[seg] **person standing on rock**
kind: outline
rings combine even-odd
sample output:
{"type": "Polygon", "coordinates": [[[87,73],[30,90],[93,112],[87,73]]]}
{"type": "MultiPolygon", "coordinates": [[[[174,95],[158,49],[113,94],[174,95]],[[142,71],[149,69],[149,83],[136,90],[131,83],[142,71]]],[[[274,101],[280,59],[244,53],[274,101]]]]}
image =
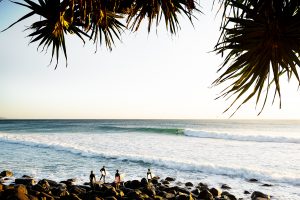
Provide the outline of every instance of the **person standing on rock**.
{"type": "Polygon", "coordinates": [[[99,181],[101,181],[101,180],[103,176],[103,183],[105,183],[105,179],[106,173],[105,166],[103,166],[100,170],[101,176],[99,181]]]}
{"type": "Polygon", "coordinates": [[[94,185],[96,181],[96,178],[94,173],[92,172],[94,171],[91,171],[90,178],[90,184],[91,188],[95,189],[94,188],[94,185]]]}
{"type": "Polygon", "coordinates": [[[119,189],[120,181],[121,183],[121,178],[118,170],[116,170],[115,179],[116,190],[117,189],[119,189]]]}
{"type": "Polygon", "coordinates": [[[148,169],[147,174],[147,179],[149,183],[151,181],[153,177],[152,178],[152,174],[150,170],[151,169],[148,169]]]}

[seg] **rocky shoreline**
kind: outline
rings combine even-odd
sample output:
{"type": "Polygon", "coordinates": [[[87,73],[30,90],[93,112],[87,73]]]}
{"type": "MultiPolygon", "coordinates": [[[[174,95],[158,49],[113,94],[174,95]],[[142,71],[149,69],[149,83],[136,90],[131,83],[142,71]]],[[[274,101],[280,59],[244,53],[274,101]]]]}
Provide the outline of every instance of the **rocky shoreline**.
{"type": "MultiPolygon", "coordinates": [[[[167,177],[163,179],[155,176],[149,183],[144,177],[140,180],[130,180],[122,183],[117,190],[114,183],[100,183],[96,182],[92,187],[88,182],[82,185],[76,185],[74,179],[69,179],[65,181],[57,182],[52,180],[44,179],[37,181],[33,178],[25,175],[21,178],[17,178],[7,185],[6,180],[10,180],[13,175],[12,171],[4,171],[0,173],[0,200],[54,200],[58,199],[65,200],[117,200],[121,199],[140,200],[221,200],[241,200],[244,198],[239,198],[229,192],[230,188],[229,186],[225,184],[221,187],[224,191],[216,188],[209,188],[206,184],[202,183],[195,185],[191,182],[181,183],[175,183],[175,179],[171,177],[167,177]]],[[[270,196],[255,190],[252,194],[246,191],[245,194],[249,195],[249,199],[254,200],[270,200],[270,196]]]]}

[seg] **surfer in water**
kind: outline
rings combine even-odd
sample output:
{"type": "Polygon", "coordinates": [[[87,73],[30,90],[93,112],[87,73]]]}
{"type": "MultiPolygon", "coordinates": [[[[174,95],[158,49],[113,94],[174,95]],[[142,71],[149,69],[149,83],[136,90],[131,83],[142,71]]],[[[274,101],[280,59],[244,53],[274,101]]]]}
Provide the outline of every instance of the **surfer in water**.
{"type": "Polygon", "coordinates": [[[121,183],[121,178],[118,170],[116,170],[115,179],[116,189],[119,189],[120,181],[121,183]]]}
{"type": "Polygon", "coordinates": [[[101,176],[99,181],[101,181],[102,177],[103,179],[103,183],[105,183],[105,179],[106,173],[105,166],[103,166],[100,170],[100,172],[101,176]]]}
{"type": "Polygon", "coordinates": [[[152,174],[150,170],[151,169],[148,169],[147,174],[147,179],[149,183],[151,181],[153,177],[152,178],[152,174]]]}
{"type": "Polygon", "coordinates": [[[94,188],[94,183],[96,182],[96,178],[94,173],[92,172],[94,171],[91,171],[90,178],[90,184],[91,188],[95,189],[94,188]]]}

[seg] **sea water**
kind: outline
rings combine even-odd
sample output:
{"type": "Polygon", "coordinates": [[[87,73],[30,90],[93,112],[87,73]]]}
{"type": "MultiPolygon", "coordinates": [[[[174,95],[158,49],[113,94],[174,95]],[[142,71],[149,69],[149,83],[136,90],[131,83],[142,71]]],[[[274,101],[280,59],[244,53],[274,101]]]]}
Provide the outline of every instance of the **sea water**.
{"type": "Polygon", "coordinates": [[[300,121],[264,120],[259,121],[239,120],[1,120],[0,125],[0,170],[12,170],[17,178],[27,174],[39,178],[47,178],[59,181],[74,178],[80,183],[87,182],[91,169],[95,172],[98,180],[100,176],[100,168],[105,165],[108,173],[106,180],[112,183],[116,168],[124,175],[124,181],[146,177],[148,167],[155,175],[164,178],[168,176],[176,178],[176,182],[206,183],[211,187],[220,188],[223,183],[231,186],[230,192],[239,197],[250,200],[250,195],[243,194],[245,190],[250,192],[259,191],[273,196],[273,199],[300,200],[300,121]],[[249,179],[257,179],[259,182],[249,182],[249,179]],[[270,183],[270,187],[262,186],[270,183]]]}

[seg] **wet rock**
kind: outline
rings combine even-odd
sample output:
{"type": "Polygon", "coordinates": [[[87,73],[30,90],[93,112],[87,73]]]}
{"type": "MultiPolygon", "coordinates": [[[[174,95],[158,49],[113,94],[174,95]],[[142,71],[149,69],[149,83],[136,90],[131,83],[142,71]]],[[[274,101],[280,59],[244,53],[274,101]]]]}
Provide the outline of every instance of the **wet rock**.
{"type": "Polygon", "coordinates": [[[111,196],[117,197],[118,195],[118,194],[115,188],[113,187],[108,187],[108,189],[104,192],[104,196],[106,197],[111,196]]]}
{"type": "Polygon", "coordinates": [[[160,196],[156,195],[154,198],[154,200],[164,200],[164,198],[160,196]]]}
{"type": "Polygon", "coordinates": [[[79,186],[74,185],[74,186],[69,187],[69,190],[68,190],[70,193],[78,195],[79,194],[86,193],[86,190],[82,188],[79,186]]]}
{"type": "Polygon", "coordinates": [[[213,200],[214,199],[212,194],[211,193],[211,192],[206,189],[204,190],[202,190],[198,196],[199,199],[208,200],[213,200]]]}
{"type": "Polygon", "coordinates": [[[169,199],[174,199],[175,198],[175,194],[171,193],[165,193],[164,196],[164,198],[169,199]]]}
{"type": "Polygon", "coordinates": [[[200,191],[208,189],[208,185],[201,182],[200,182],[196,188],[200,189],[200,191]]]}
{"type": "Polygon", "coordinates": [[[146,178],[142,178],[140,184],[143,188],[144,187],[147,186],[148,182],[146,178]]]}
{"type": "Polygon", "coordinates": [[[158,179],[151,179],[151,183],[153,183],[155,185],[159,184],[158,183],[158,179]]]}
{"type": "Polygon", "coordinates": [[[226,198],[226,196],[228,200],[237,200],[237,198],[233,195],[230,193],[226,191],[223,191],[221,195],[222,197],[226,198]]]}
{"type": "Polygon", "coordinates": [[[262,186],[266,187],[270,187],[274,185],[268,184],[263,184],[262,186]]]}
{"type": "Polygon", "coordinates": [[[174,186],[173,188],[174,190],[182,193],[187,194],[189,195],[190,193],[190,191],[185,188],[177,187],[179,186],[174,186]]]}
{"type": "Polygon", "coordinates": [[[193,187],[193,183],[189,182],[188,182],[184,184],[186,185],[185,186],[189,187],[193,187]]]}
{"type": "Polygon", "coordinates": [[[32,178],[18,178],[16,179],[15,180],[15,184],[32,185],[31,186],[35,184],[35,180],[32,178]]]}
{"type": "Polygon", "coordinates": [[[254,191],[251,196],[251,200],[270,200],[270,196],[261,192],[257,191],[254,191]]]}
{"type": "Polygon", "coordinates": [[[251,182],[258,182],[258,180],[254,178],[252,178],[247,181],[251,182]]]}
{"type": "Polygon", "coordinates": [[[151,197],[154,197],[156,194],[156,190],[154,186],[152,185],[154,184],[149,183],[144,189],[144,193],[151,197]]]}
{"type": "Polygon", "coordinates": [[[189,195],[182,193],[178,193],[180,194],[176,196],[176,200],[193,200],[193,197],[190,195],[189,195]]]}
{"type": "Polygon", "coordinates": [[[197,196],[200,194],[200,190],[197,188],[193,190],[192,189],[191,193],[197,196]]]}
{"type": "Polygon", "coordinates": [[[227,190],[232,188],[226,184],[222,184],[221,188],[227,190]]]}
{"type": "Polygon", "coordinates": [[[250,194],[250,192],[246,190],[245,189],[244,194],[250,194]]]}
{"type": "Polygon", "coordinates": [[[222,192],[220,189],[214,188],[212,188],[209,190],[210,192],[213,196],[214,197],[220,197],[222,192]]]}
{"type": "Polygon", "coordinates": [[[131,187],[129,188],[136,189],[137,189],[141,187],[141,184],[139,180],[134,180],[132,181],[131,182],[131,187]]]}
{"type": "Polygon", "coordinates": [[[2,171],[0,174],[0,176],[5,177],[12,177],[13,176],[13,172],[8,170],[4,170],[6,171],[2,171]]]}
{"type": "Polygon", "coordinates": [[[164,180],[171,182],[177,180],[174,178],[170,177],[166,177],[166,179],[164,180]]]}
{"type": "Polygon", "coordinates": [[[165,185],[169,185],[171,183],[169,181],[165,180],[164,180],[161,182],[165,185]]]}

